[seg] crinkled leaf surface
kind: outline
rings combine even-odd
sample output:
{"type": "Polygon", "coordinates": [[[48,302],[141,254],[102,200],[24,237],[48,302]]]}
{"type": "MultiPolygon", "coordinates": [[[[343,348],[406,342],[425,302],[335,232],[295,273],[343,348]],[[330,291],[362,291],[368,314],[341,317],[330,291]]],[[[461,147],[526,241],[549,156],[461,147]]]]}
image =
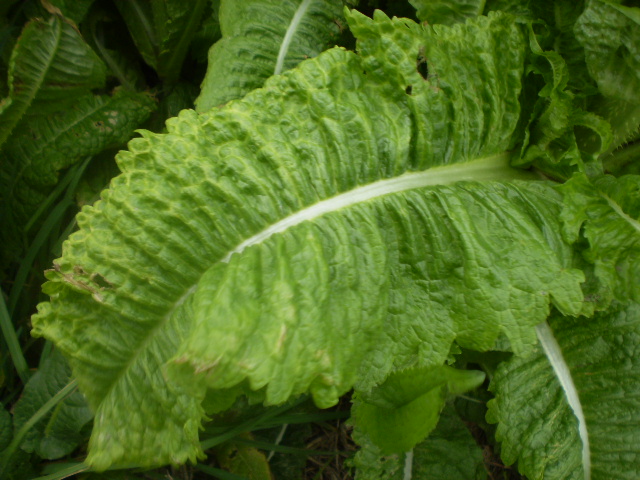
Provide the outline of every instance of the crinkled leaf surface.
{"type": "Polygon", "coordinates": [[[231,389],[246,382],[252,389],[264,389],[266,403],[279,403],[309,390],[319,406],[331,405],[357,382],[361,392],[372,388],[397,367],[442,365],[453,343],[486,351],[503,332],[517,352],[525,352],[536,343],[534,326],[548,316],[550,302],[569,315],[581,311],[583,273],[570,269],[571,253],[561,237],[558,223],[560,195],[547,184],[509,167],[506,152],[518,119],[525,39],[511,17],[491,14],[452,28],[430,28],[405,20],[391,20],[378,11],[373,21],[355,12],[348,17],[359,43],[360,55],[334,48],[282,75],[238,101],[201,115],[189,110],[168,122],[165,136],[146,132],[117,157],[122,173],[93,207],[85,207],[78,217],[79,230],[70,237],[44,289],[51,297],[33,318],[34,333],[52,339],[69,357],[79,384],[97,413],[87,461],[99,470],[120,463],[151,465],[182,462],[199,454],[198,432],[205,389],[231,389]],[[425,79],[415,67],[420,54],[429,59],[430,78],[425,79]]]}
{"type": "Polygon", "coordinates": [[[640,15],[640,8],[624,7],[621,2],[611,1],[589,0],[586,4],[586,8],[575,24],[575,31],[576,37],[584,47],[586,63],[592,77],[597,81],[600,91],[607,96],[635,103],[640,103],[640,15]]]}
{"type": "Polygon", "coordinates": [[[617,178],[610,176],[604,176],[592,182],[583,175],[577,175],[559,188],[566,198],[562,214],[562,218],[565,223],[565,233],[568,240],[575,243],[581,234],[588,240],[589,246],[584,252],[584,258],[595,266],[595,274],[605,288],[610,289],[614,297],[622,302],[628,298],[640,303],[640,292],[638,288],[640,281],[640,175],[628,175],[617,178]]]}
{"type": "Polygon", "coordinates": [[[101,87],[105,83],[106,67],[102,62],[84,41],[75,28],[56,16],[52,16],[48,20],[34,19],[26,25],[12,53],[9,74],[9,96],[0,103],[0,146],[3,145],[21,119],[30,109],[35,108],[37,113],[42,113],[44,108],[51,107],[51,103],[64,102],[68,105],[72,100],[94,88],[101,87]]]}
{"type": "Polygon", "coordinates": [[[197,111],[203,112],[237,98],[241,98],[250,91],[261,86],[268,77],[292,68],[304,59],[314,57],[326,48],[334,45],[340,32],[339,23],[342,19],[342,0],[247,0],[240,2],[233,0],[222,0],[220,6],[220,25],[222,37],[209,51],[209,62],[201,93],[196,102],[197,111]]]}
{"type": "MultiPolygon", "coordinates": [[[[30,430],[22,444],[22,449],[28,452],[36,452],[41,458],[50,459],[56,459],[70,453],[85,439],[81,432],[84,426],[91,420],[93,416],[82,394],[76,391],[55,407],[44,419],[39,422],[30,430]]],[[[14,423],[15,431],[19,430],[43,405],[68,384],[71,378],[71,371],[64,357],[56,349],[28,382],[21,397],[14,407],[14,423]]]]}
{"type": "MultiPolygon", "coordinates": [[[[576,388],[585,418],[590,447],[587,457],[591,464],[591,479],[636,479],[640,474],[640,438],[638,434],[640,419],[640,307],[637,303],[625,307],[620,306],[589,319],[582,318],[574,319],[555,314],[549,321],[576,388]]],[[[548,359],[540,349],[530,357],[516,357],[500,366],[492,381],[491,388],[497,398],[490,402],[488,418],[493,422],[498,422],[497,438],[502,442],[502,459],[509,464],[518,461],[518,469],[531,480],[578,479],[586,478],[583,467],[583,448],[578,429],[578,423],[548,359]]]]}
{"type": "Polygon", "coordinates": [[[411,5],[417,10],[416,14],[419,20],[431,24],[438,24],[451,25],[459,22],[463,22],[468,18],[472,18],[482,14],[485,6],[486,0],[466,0],[444,1],[422,0],[410,0],[411,5]]]}
{"type": "Polygon", "coordinates": [[[484,469],[482,450],[476,443],[466,426],[460,419],[453,408],[449,406],[443,410],[437,426],[425,440],[421,442],[409,453],[386,455],[364,434],[356,430],[353,437],[361,447],[352,461],[356,469],[355,480],[401,480],[408,478],[415,480],[479,480],[488,478],[484,469]]]}
{"type": "Polygon", "coordinates": [[[606,98],[597,100],[592,107],[597,113],[607,119],[613,127],[614,139],[611,150],[627,142],[637,138],[640,133],[640,8],[622,5],[620,1],[606,1],[592,0],[587,2],[584,11],[578,19],[574,28],[576,38],[584,48],[584,56],[589,73],[597,83],[599,91],[606,98]]]}

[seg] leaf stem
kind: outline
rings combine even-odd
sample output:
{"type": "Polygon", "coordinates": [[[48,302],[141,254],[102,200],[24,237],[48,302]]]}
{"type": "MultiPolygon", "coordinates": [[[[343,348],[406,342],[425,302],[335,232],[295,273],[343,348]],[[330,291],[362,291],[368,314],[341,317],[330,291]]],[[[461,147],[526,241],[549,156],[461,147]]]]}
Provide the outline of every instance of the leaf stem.
{"type": "Polygon", "coordinates": [[[581,402],[568,365],[564,358],[560,347],[556,339],[552,330],[546,321],[536,326],[536,330],[537,336],[546,355],[565,393],[566,398],[578,421],[578,425],[579,435],[582,442],[582,463],[584,471],[584,480],[591,480],[591,470],[590,447],[586,422],[581,402]]]}
{"type": "Polygon", "coordinates": [[[411,480],[412,478],[412,474],[413,458],[414,454],[412,449],[406,453],[405,460],[403,475],[403,480],[411,480]]]}
{"type": "Polygon", "coordinates": [[[303,0],[296,11],[288,27],[280,47],[274,72],[274,75],[279,75],[283,70],[285,60],[291,43],[301,21],[313,0],[303,0]]]}

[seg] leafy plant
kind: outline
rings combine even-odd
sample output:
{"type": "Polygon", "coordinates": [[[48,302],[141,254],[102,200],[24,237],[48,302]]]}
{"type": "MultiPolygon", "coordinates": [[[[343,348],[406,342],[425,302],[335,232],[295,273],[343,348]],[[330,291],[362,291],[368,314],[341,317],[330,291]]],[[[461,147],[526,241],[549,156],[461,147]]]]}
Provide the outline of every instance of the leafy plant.
{"type": "MultiPolygon", "coordinates": [[[[630,86],[638,82],[637,45],[639,10],[614,1],[554,2],[554,15],[531,1],[412,2],[422,23],[376,11],[370,17],[334,2],[220,2],[188,9],[179,5],[132,2],[118,8],[147,67],[132,68],[132,61],[110,46],[97,49],[107,60],[121,86],[111,96],[141,82],[134,72],[152,67],[162,83],[161,102],[181,97],[179,66],[220,23],[221,39],[211,47],[196,111],[188,109],[167,121],[164,134],[143,130],[116,157],[119,172],[93,205],[84,206],[60,256],[49,270],[31,334],[49,339],[68,359],[76,382],[95,415],[85,463],[71,468],[101,470],[197,463],[214,446],[220,468],[197,464],[204,475],[270,477],[269,458],[256,451],[261,442],[245,432],[265,428],[270,417],[282,418],[309,395],[318,408],[328,408],[352,394],[351,425],[360,450],[351,461],[357,479],[486,478],[481,455],[460,417],[484,428],[487,442],[529,479],[638,477],[640,302],[640,178],[637,173],[640,97],[630,86]],[[356,40],[356,51],[328,45],[339,39],[349,46],[345,23],[356,40]]],[[[4,453],[4,468],[18,445],[47,459],[45,440],[62,431],[68,454],[85,422],[64,420],[71,397],[51,417],[41,406],[30,437],[15,437],[4,453]]],[[[17,129],[39,124],[35,119],[20,120],[11,104],[28,105],[9,81],[9,99],[0,119],[17,129]]],[[[98,25],[117,13],[96,2],[85,14],[94,41],[103,42],[98,25]]],[[[16,70],[30,37],[16,42],[10,72],[16,70]]],[[[36,391],[50,367],[45,363],[24,391],[36,391]]],[[[23,410],[37,410],[21,399],[14,407],[14,425],[23,410]]],[[[46,25],[64,30],[65,20],[55,16],[46,25]]],[[[90,97],[101,84],[81,85],[90,97]]],[[[56,171],[68,165],[50,160],[45,164],[56,171]]],[[[83,154],[92,157],[105,149],[105,143],[83,154]]],[[[82,51],[102,62],[85,43],[82,51]]],[[[4,149],[21,145],[18,135],[4,149]]]]}

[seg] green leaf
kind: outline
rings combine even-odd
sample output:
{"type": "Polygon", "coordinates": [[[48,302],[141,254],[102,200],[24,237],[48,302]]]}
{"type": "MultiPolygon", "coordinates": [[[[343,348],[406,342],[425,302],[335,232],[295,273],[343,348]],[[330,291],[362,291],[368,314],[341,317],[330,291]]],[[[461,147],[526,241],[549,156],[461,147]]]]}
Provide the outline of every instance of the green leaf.
{"type": "Polygon", "coordinates": [[[10,413],[2,407],[0,407],[0,451],[4,450],[8,446],[11,441],[12,437],[12,418],[10,413]]]}
{"type": "Polygon", "coordinates": [[[428,438],[420,443],[409,453],[386,455],[362,433],[355,431],[354,438],[362,446],[353,459],[353,464],[356,469],[356,480],[401,480],[408,478],[419,480],[480,480],[488,478],[484,469],[482,450],[477,444],[467,428],[451,407],[445,407],[436,427],[430,434],[428,438]]]}
{"type": "Polygon", "coordinates": [[[95,0],[46,0],[49,4],[56,8],[67,18],[78,24],[84,19],[95,0]]]}
{"type": "Polygon", "coordinates": [[[626,307],[618,306],[591,319],[574,319],[555,314],[549,321],[561,353],[560,361],[568,367],[567,371],[577,391],[579,405],[584,413],[584,434],[580,435],[578,421],[554,370],[559,360],[550,362],[541,349],[529,357],[514,357],[499,368],[491,384],[495,397],[489,404],[488,420],[499,423],[497,437],[502,443],[502,458],[508,464],[518,461],[518,470],[531,480],[578,479],[635,479],[640,475],[637,459],[640,454],[637,426],[640,419],[640,398],[637,393],[640,382],[640,305],[632,304],[626,307]],[[590,448],[584,448],[580,438],[588,436],[590,448]]]}
{"type": "Polygon", "coordinates": [[[157,71],[166,84],[172,84],[178,80],[183,62],[192,39],[202,21],[202,17],[208,0],[185,1],[181,0],[131,0],[124,2],[115,2],[127,25],[130,33],[145,62],[157,71]]]}
{"type": "Polygon", "coordinates": [[[609,1],[589,0],[584,11],[574,26],[576,38],[584,46],[585,58],[590,75],[595,79],[603,95],[636,104],[640,103],[640,8],[635,8],[623,6],[620,1],[609,1]]]}
{"type": "Polygon", "coordinates": [[[513,163],[518,166],[527,166],[532,164],[546,174],[565,181],[576,171],[585,172],[593,176],[600,174],[603,169],[597,157],[608,148],[612,140],[611,127],[607,122],[597,116],[578,107],[574,95],[568,87],[570,77],[567,64],[562,56],[554,50],[544,51],[539,44],[539,39],[534,32],[533,25],[529,24],[529,39],[532,56],[530,70],[544,77],[544,86],[538,93],[539,98],[535,105],[527,127],[526,135],[520,158],[513,163]],[[579,126],[590,129],[594,138],[591,152],[580,150],[574,128],[579,126]]]}
{"type": "Polygon", "coordinates": [[[18,256],[21,244],[15,245],[21,238],[22,226],[26,224],[57,182],[60,171],[76,163],[83,158],[95,155],[110,146],[117,146],[127,142],[133,132],[155,107],[155,101],[147,94],[116,90],[113,95],[96,96],[89,94],[76,98],[74,104],[66,109],[45,115],[31,115],[21,123],[3,152],[3,163],[0,172],[0,198],[2,202],[0,212],[5,227],[0,235],[3,241],[3,254],[18,256]]]}
{"type": "Polygon", "coordinates": [[[456,23],[463,22],[468,18],[472,18],[482,14],[485,6],[486,0],[457,0],[453,1],[429,0],[409,0],[417,11],[417,16],[419,20],[431,24],[437,24],[452,25],[456,23]]]}
{"type": "Polygon", "coordinates": [[[478,387],[484,381],[485,373],[478,371],[459,370],[446,366],[411,369],[395,372],[380,386],[375,388],[369,393],[358,396],[352,409],[354,425],[368,435],[371,440],[380,448],[383,454],[407,452],[426,437],[436,425],[448,393],[461,394],[478,387]]]}
{"type": "Polygon", "coordinates": [[[574,26],[576,38],[584,48],[584,54],[589,73],[595,80],[601,93],[606,98],[593,101],[592,109],[609,121],[612,125],[614,136],[610,151],[638,137],[640,127],[640,8],[625,7],[618,2],[590,0],[574,26]]]}
{"type": "Polygon", "coordinates": [[[562,219],[565,223],[564,229],[567,240],[572,243],[577,242],[581,235],[588,241],[588,247],[583,253],[585,259],[595,266],[595,274],[605,288],[610,289],[614,297],[622,302],[628,299],[640,302],[640,222],[640,176],[628,175],[618,178],[606,176],[591,182],[583,175],[577,175],[559,188],[565,197],[562,219]]]}
{"type": "MultiPolygon", "coordinates": [[[[57,405],[52,412],[39,422],[30,430],[21,446],[26,452],[35,452],[41,457],[47,459],[55,459],[60,458],[72,452],[84,439],[82,432],[83,428],[93,417],[82,394],[75,392],[62,402],[57,405]]],[[[24,423],[28,421],[34,413],[69,382],[71,373],[69,366],[63,356],[56,350],[47,359],[42,366],[26,385],[22,396],[14,407],[14,430],[18,431],[24,423]]]]}
{"type": "MultiPolygon", "coordinates": [[[[264,454],[256,448],[237,442],[232,441],[224,444],[217,448],[215,455],[220,466],[226,470],[234,474],[239,475],[250,480],[273,480],[267,459],[264,454]]],[[[248,433],[241,436],[239,438],[252,440],[252,436],[248,433]]]]}
{"type": "Polygon", "coordinates": [[[373,388],[397,368],[442,366],[455,340],[460,346],[488,351],[503,333],[519,354],[536,345],[535,325],[547,318],[551,303],[569,315],[582,310],[581,272],[571,269],[572,252],[562,240],[559,225],[560,196],[549,184],[508,166],[511,136],[517,125],[526,42],[511,16],[491,15],[451,28],[422,26],[407,20],[390,19],[378,12],[373,20],[354,13],[348,18],[359,43],[360,55],[334,48],[269,81],[242,99],[200,115],[190,110],[167,122],[167,135],[144,133],[117,157],[122,173],[93,207],[85,207],[78,217],[79,230],[70,237],[43,290],[52,297],[33,318],[34,334],[52,339],[70,359],[78,383],[97,413],[87,461],[98,470],[117,464],[181,463],[200,454],[197,432],[204,414],[201,405],[207,389],[262,388],[267,404],[275,404],[309,391],[319,406],[332,405],[357,382],[360,392],[373,388]],[[425,80],[415,65],[420,54],[429,59],[432,76],[425,80]]]}
{"type": "Polygon", "coordinates": [[[9,71],[9,96],[0,103],[0,147],[3,145],[26,113],[42,113],[45,108],[50,111],[52,102],[59,108],[72,102],[78,97],[104,85],[106,69],[102,62],[84,41],[76,29],[56,16],[52,16],[49,20],[33,19],[26,25],[13,51],[9,71]]]}
{"type": "Polygon", "coordinates": [[[342,0],[251,0],[240,2],[233,0],[222,0],[220,7],[220,26],[223,37],[210,49],[208,70],[203,82],[201,94],[196,101],[197,110],[203,112],[237,98],[241,98],[250,91],[261,86],[267,78],[292,68],[305,58],[314,57],[326,48],[335,44],[340,30],[339,23],[342,18],[342,0]]]}

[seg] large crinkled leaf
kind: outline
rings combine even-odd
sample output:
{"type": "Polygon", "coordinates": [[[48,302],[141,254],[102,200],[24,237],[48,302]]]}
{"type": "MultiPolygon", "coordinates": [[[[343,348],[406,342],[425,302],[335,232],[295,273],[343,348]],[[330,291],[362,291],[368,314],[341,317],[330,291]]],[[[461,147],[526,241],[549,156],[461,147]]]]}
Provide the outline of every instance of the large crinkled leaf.
{"type": "Polygon", "coordinates": [[[197,111],[203,112],[237,98],[241,98],[250,91],[261,86],[267,78],[292,68],[306,58],[314,57],[328,47],[335,45],[340,31],[339,25],[342,17],[343,0],[247,0],[240,2],[233,0],[222,0],[220,6],[220,25],[222,37],[209,51],[209,62],[201,93],[196,102],[197,111]]]}
{"type": "Polygon", "coordinates": [[[106,67],[85,42],[75,28],[56,16],[52,16],[49,20],[34,19],[26,25],[12,53],[9,74],[9,96],[0,103],[0,147],[4,144],[18,123],[26,113],[41,113],[47,107],[51,108],[52,103],[63,102],[67,105],[80,95],[88,93],[91,89],[103,86],[105,81],[106,67]]]}
{"type": "Polygon", "coordinates": [[[452,407],[448,406],[443,411],[437,426],[430,436],[419,444],[410,452],[400,454],[384,455],[380,450],[367,436],[355,429],[353,437],[362,446],[353,459],[353,465],[356,469],[355,480],[402,480],[408,478],[416,480],[480,480],[488,478],[483,463],[483,453],[465,425],[460,419],[452,407]]]}
{"type": "MultiPolygon", "coordinates": [[[[83,428],[93,417],[85,399],[80,392],[74,392],[61,403],[30,430],[21,446],[26,452],[36,452],[41,458],[50,459],[56,459],[71,453],[85,438],[82,432],[83,428]]],[[[71,381],[71,371],[64,357],[56,350],[52,354],[38,371],[28,382],[21,397],[14,407],[14,428],[16,432],[49,400],[71,381]]]]}
{"type": "Polygon", "coordinates": [[[571,253],[558,231],[559,195],[546,183],[508,166],[507,149],[517,122],[526,41],[512,17],[492,14],[452,28],[431,28],[400,19],[391,20],[378,11],[372,20],[354,12],[348,19],[359,42],[360,55],[336,48],[305,62],[238,101],[200,116],[190,110],[169,121],[166,136],[146,132],[117,157],[122,171],[93,207],[85,207],[78,217],[79,230],[70,237],[44,288],[51,297],[33,318],[34,333],[52,339],[69,357],[79,384],[97,413],[87,461],[100,470],[114,464],[180,463],[199,454],[198,434],[206,388],[224,389],[245,386],[263,388],[267,403],[278,403],[310,390],[319,406],[328,406],[357,382],[363,391],[382,381],[395,367],[442,365],[454,343],[487,351],[504,332],[517,352],[525,352],[536,343],[534,326],[548,316],[550,302],[569,315],[581,311],[583,273],[570,269],[571,253]],[[429,59],[427,80],[416,67],[417,58],[429,59]]]}
{"type": "Polygon", "coordinates": [[[640,303],[640,291],[637,287],[640,283],[640,176],[628,175],[618,178],[611,176],[604,176],[591,182],[583,175],[576,175],[567,183],[559,187],[565,198],[562,218],[565,223],[564,231],[569,242],[575,243],[582,234],[588,241],[588,247],[584,252],[584,258],[595,266],[595,273],[603,286],[610,291],[617,300],[624,301],[628,298],[640,303]]]}
{"type": "Polygon", "coordinates": [[[518,461],[518,469],[531,480],[578,479],[608,480],[613,478],[631,480],[639,477],[640,439],[638,428],[640,421],[640,306],[633,303],[626,307],[617,306],[590,319],[574,319],[557,315],[551,318],[550,325],[562,355],[552,363],[541,349],[529,357],[516,357],[500,366],[492,381],[491,389],[497,397],[489,403],[489,417],[492,422],[499,422],[497,436],[502,443],[502,458],[508,464],[518,461]],[[562,366],[569,367],[561,377],[566,385],[568,377],[572,380],[582,412],[584,434],[580,434],[578,421],[554,370],[562,366]],[[583,447],[582,437],[590,439],[587,447],[583,447]]]}

